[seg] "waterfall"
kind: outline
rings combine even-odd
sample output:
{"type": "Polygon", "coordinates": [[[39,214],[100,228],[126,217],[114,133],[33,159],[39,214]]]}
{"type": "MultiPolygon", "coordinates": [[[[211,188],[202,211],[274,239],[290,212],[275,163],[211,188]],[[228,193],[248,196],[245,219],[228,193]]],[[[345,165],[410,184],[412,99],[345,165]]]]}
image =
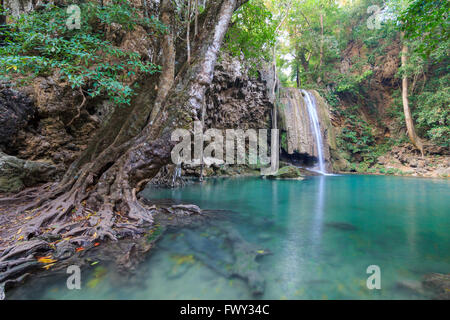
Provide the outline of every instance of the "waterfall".
{"type": "Polygon", "coordinates": [[[181,164],[178,164],[174,170],[172,178],[172,187],[175,187],[177,179],[181,178],[181,164]]]}
{"type": "Polygon", "coordinates": [[[334,134],[329,114],[328,108],[324,100],[313,90],[303,90],[296,88],[283,88],[280,92],[280,103],[279,112],[280,118],[279,127],[282,131],[282,149],[287,158],[296,165],[300,166],[324,175],[328,175],[326,163],[331,162],[331,147],[336,145],[334,134]],[[309,169],[312,165],[316,169],[309,169]]]}
{"type": "Polygon", "coordinates": [[[314,134],[316,144],[318,159],[319,169],[320,173],[326,174],[325,164],[323,154],[323,146],[319,120],[317,112],[316,100],[311,93],[305,90],[300,90],[304,95],[308,113],[310,121],[311,129],[314,134]]]}

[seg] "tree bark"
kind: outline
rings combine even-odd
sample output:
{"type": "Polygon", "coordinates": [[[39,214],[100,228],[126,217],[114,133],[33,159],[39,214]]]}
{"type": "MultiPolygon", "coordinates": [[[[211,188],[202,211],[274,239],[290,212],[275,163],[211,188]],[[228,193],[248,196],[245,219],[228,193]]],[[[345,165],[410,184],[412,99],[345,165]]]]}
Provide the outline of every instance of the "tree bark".
{"type": "Polygon", "coordinates": [[[150,116],[149,123],[152,124],[156,118],[161,108],[161,106],[165,100],[169,91],[173,86],[175,74],[175,52],[173,34],[173,22],[174,9],[171,0],[164,0],[161,5],[161,22],[170,29],[164,34],[162,44],[162,57],[163,61],[162,74],[159,83],[157,96],[155,100],[154,106],[150,116]]]}
{"type": "MultiPolygon", "coordinates": [[[[234,10],[245,1],[240,0],[217,0],[209,3],[203,23],[199,30],[199,38],[193,52],[195,58],[177,79],[173,80],[173,57],[165,57],[165,70],[161,76],[159,89],[155,98],[154,85],[155,78],[144,79],[139,95],[133,100],[130,108],[117,108],[109,123],[90,144],[81,157],[72,165],[61,182],[47,193],[41,194],[33,203],[17,209],[21,211],[32,210],[34,216],[23,230],[24,239],[29,239],[42,233],[47,226],[69,224],[82,217],[90,217],[89,221],[94,220],[93,226],[79,230],[78,238],[82,241],[93,241],[106,238],[117,239],[117,236],[125,236],[138,233],[141,227],[152,223],[152,210],[148,208],[137,199],[137,194],[147,181],[155,175],[161,167],[169,163],[171,149],[174,144],[170,139],[172,131],[177,128],[190,128],[200,113],[205,93],[211,83],[218,54],[234,10]],[[153,122],[146,122],[154,110],[158,102],[161,108],[155,114],[153,122]]],[[[173,40],[167,34],[163,40],[163,52],[173,54],[173,40]]],[[[161,18],[167,20],[171,11],[168,6],[161,14],[161,18]]],[[[0,204],[8,204],[15,199],[1,199],[0,204]]],[[[21,196],[28,197],[25,193],[14,198],[20,202],[21,196]]],[[[166,5],[171,0],[165,0],[166,5]]]]}
{"type": "Polygon", "coordinates": [[[324,37],[324,30],[323,19],[323,15],[321,11],[320,16],[321,35],[320,49],[319,58],[319,63],[316,70],[320,69],[321,65],[322,65],[323,55],[324,37]]]}
{"type": "MultiPolygon", "coordinates": [[[[424,155],[424,151],[423,146],[421,139],[417,136],[413,120],[409,106],[408,95],[408,78],[405,72],[402,78],[402,97],[403,107],[406,125],[409,138],[413,145],[421,152],[422,156],[424,155]]],[[[407,45],[403,42],[401,60],[401,64],[403,68],[406,66],[407,62],[408,49],[407,45]]]]}
{"type": "Polygon", "coordinates": [[[190,39],[190,27],[191,19],[190,21],[191,11],[191,0],[188,0],[188,6],[186,22],[186,30],[187,30],[186,34],[187,52],[187,63],[189,66],[191,58],[190,39]]]}

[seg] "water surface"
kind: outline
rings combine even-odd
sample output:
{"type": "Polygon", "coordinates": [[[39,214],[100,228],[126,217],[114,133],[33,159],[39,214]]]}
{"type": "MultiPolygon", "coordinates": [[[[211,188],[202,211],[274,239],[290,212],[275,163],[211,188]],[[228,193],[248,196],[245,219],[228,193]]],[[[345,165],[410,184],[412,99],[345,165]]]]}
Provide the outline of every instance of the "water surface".
{"type": "Polygon", "coordinates": [[[212,179],[203,183],[172,190],[158,189],[145,191],[146,196],[153,199],[170,198],[186,203],[194,203],[205,209],[226,209],[205,225],[191,229],[172,230],[166,234],[132,278],[125,283],[118,281],[110,266],[96,266],[83,272],[82,290],[68,290],[65,285],[66,277],[49,277],[32,281],[10,294],[10,298],[75,299],[321,299],[413,299],[428,298],[418,289],[421,277],[430,272],[450,273],[450,182],[446,180],[375,176],[317,176],[303,181],[273,181],[256,178],[212,179]],[[371,265],[378,265],[381,270],[381,290],[368,290],[366,268],[371,265]],[[248,279],[230,275],[235,268],[250,276],[257,285],[263,285],[263,294],[255,295],[255,286],[249,285],[248,279]],[[254,264],[245,265],[254,251],[271,254],[259,256],[254,264]],[[236,266],[238,258],[241,265],[236,266]]]}

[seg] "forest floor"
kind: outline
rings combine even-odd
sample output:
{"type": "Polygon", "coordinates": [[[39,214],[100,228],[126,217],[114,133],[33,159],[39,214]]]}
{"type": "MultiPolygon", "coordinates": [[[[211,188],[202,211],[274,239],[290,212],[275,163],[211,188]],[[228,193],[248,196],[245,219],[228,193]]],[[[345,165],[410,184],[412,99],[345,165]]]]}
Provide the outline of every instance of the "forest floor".
{"type": "Polygon", "coordinates": [[[429,149],[430,152],[423,156],[413,150],[411,145],[407,144],[407,145],[396,146],[384,155],[380,156],[373,169],[377,170],[377,173],[384,174],[404,175],[417,177],[440,178],[450,178],[450,157],[447,151],[440,148],[429,149]]]}

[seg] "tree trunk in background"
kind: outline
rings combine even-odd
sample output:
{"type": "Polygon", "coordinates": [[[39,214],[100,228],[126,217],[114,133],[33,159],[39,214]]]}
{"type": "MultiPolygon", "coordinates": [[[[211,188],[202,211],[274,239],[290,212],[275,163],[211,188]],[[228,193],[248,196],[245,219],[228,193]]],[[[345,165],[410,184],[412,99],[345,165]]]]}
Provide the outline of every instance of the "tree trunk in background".
{"type": "Polygon", "coordinates": [[[323,54],[324,38],[324,30],[323,19],[323,15],[324,14],[320,13],[320,19],[321,33],[321,37],[320,50],[319,63],[316,70],[317,70],[321,67],[323,58],[323,54]]]}
{"type": "Polygon", "coordinates": [[[169,91],[173,85],[175,74],[175,54],[173,30],[174,9],[171,1],[167,0],[164,0],[161,5],[161,22],[169,28],[163,36],[162,45],[162,57],[163,61],[160,81],[159,79],[158,91],[150,117],[149,121],[150,125],[154,122],[169,91]]]}
{"type": "MultiPolygon", "coordinates": [[[[415,132],[415,128],[413,120],[409,106],[408,95],[408,81],[406,73],[402,76],[402,97],[403,107],[406,125],[409,138],[414,146],[421,152],[422,156],[424,155],[424,151],[422,142],[415,132]]],[[[401,59],[401,64],[403,68],[406,66],[407,62],[408,46],[404,43],[403,43],[401,59]]]]}

